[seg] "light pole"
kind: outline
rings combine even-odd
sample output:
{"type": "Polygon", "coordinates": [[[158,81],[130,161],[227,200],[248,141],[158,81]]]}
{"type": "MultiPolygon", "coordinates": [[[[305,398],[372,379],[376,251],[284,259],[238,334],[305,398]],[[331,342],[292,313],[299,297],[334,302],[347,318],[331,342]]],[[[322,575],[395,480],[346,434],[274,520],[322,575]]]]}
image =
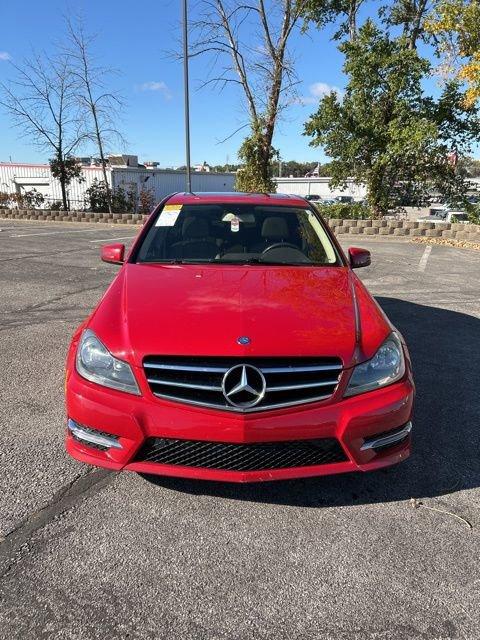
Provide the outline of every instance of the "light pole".
{"type": "Polygon", "coordinates": [[[185,113],[185,141],[186,163],[186,192],[191,193],[190,154],[190,126],[189,103],[189,65],[188,42],[188,17],[187,0],[183,0],[183,53],[184,75],[184,97],[185,105],[184,109],[185,113]]]}

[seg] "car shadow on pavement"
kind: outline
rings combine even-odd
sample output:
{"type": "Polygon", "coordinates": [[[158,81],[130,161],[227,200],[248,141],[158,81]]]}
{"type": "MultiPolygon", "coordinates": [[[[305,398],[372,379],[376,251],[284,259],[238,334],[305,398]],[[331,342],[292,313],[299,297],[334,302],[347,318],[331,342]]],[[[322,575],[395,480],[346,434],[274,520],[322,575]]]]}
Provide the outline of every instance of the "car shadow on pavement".
{"type": "Polygon", "coordinates": [[[480,486],[480,319],[462,313],[416,304],[393,298],[379,297],[378,301],[393,323],[404,335],[411,353],[417,392],[414,420],[412,457],[405,462],[390,468],[368,473],[353,473],[307,479],[247,484],[235,484],[150,476],[149,481],[164,488],[194,494],[204,494],[231,499],[310,507],[360,504],[439,496],[459,490],[480,486]]]}

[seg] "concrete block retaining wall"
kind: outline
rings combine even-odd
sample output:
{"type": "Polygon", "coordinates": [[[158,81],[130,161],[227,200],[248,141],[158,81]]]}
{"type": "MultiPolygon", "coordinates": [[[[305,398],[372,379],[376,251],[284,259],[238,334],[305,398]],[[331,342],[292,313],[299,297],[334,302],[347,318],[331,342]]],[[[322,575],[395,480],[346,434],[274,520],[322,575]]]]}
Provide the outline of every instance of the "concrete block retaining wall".
{"type": "Polygon", "coordinates": [[[360,220],[338,219],[327,219],[328,225],[337,235],[346,234],[355,236],[359,235],[374,236],[374,235],[400,237],[425,237],[455,239],[480,242],[480,225],[455,223],[436,224],[429,222],[422,222],[387,220],[360,220]]]}
{"type": "MultiPolygon", "coordinates": [[[[436,224],[429,222],[423,222],[383,220],[328,219],[327,222],[330,228],[338,235],[344,234],[351,235],[407,237],[434,237],[480,242],[480,225],[455,223],[436,224]]],[[[146,216],[142,214],[124,213],[97,213],[77,211],[22,210],[18,209],[1,209],[0,214],[0,219],[14,219],[75,222],[122,224],[142,224],[146,216]]]]}
{"type": "Polygon", "coordinates": [[[142,214],[124,213],[98,213],[78,211],[58,211],[42,210],[0,209],[0,219],[15,219],[30,220],[53,221],[98,223],[121,224],[141,224],[146,217],[142,214]]]}

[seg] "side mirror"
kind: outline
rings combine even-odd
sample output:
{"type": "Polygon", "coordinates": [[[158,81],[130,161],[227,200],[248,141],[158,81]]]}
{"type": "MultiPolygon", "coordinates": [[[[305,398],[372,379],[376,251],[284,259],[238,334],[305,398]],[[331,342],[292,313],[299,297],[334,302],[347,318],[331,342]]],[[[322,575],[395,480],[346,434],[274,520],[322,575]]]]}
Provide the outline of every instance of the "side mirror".
{"type": "Polygon", "coordinates": [[[364,267],[371,265],[371,253],[367,250],[355,247],[351,247],[348,251],[350,260],[350,264],[352,269],[364,267]]]}
{"type": "Polygon", "coordinates": [[[114,244],[105,245],[101,247],[101,260],[108,263],[117,264],[122,264],[124,261],[125,245],[123,244],[116,243],[114,244]]]}

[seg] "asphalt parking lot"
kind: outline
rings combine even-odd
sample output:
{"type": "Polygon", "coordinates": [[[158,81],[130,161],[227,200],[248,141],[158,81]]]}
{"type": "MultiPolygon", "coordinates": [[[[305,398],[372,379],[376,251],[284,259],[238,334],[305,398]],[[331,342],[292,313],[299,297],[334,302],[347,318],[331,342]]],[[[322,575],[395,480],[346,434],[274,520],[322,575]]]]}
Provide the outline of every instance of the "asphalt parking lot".
{"type": "Polygon", "coordinates": [[[138,230],[133,227],[0,221],[0,391],[0,638],[168,638],[221,640],[347,638],[404,639],[480,638],[480,253],[440,246],[429,248],[406,241],[355,239],[356,244],[372,250],[372,266],[358,272],[410,344],[417,386],[413,456],[402,465],[379,472],[246,486],[163,479],[154,484],[133,473],[115,474],[87,467],[67,457],[64,451],[63,367],[67,346],[74,329],[95,305],[117,269],[99,261],[99,246],[111,238],[128,243],[138,230]]]}

